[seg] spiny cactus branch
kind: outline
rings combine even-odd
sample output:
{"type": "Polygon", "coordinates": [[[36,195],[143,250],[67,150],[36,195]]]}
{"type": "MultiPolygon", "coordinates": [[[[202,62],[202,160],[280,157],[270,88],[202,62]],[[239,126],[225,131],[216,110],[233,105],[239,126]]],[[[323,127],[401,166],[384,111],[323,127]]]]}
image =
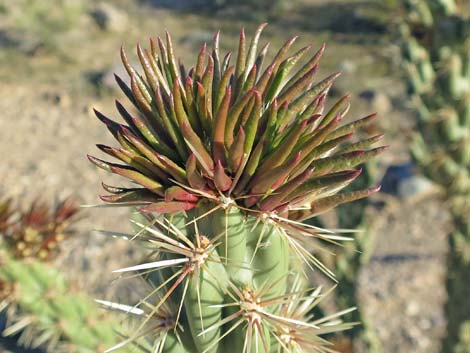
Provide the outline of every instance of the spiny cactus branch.
{"type": "Polygon", "coordinates": [[[261,24],[249,42],[242,29],[235,63],[231,65],[229,52],[222,58],[219,49],[219,32],[214,36],[212,48],[202,45],[195,66],[187,69],[176,59],[170,34],[150,40],[149,50],[137,45],[137,56],[142,67],[142,73],[132,66],[125,50],[121,49],[121,58],[129,76],[129,85],[119,76],[116,81],[138,113],[133,115],[119,102],[115,105],[125,124],[116,122],[99,112],[95,112],[121,147],[97,146],[101,151],[120,161],[121,165],[89,155],[90,161],[100,168],[128,179],[135,185],[127,187],[102,186],[109,194],[101,197],[105,202],[138,207],[134,222],[137,233],[126,237],[139,240],[155,251],[144,263],[116,270],[121,273],[137,272],[151,284],[152,290],[133,308],[137,310],[150,304],[150,311],[133,335],[124,344],[144,334],[153,317],[165,304],[177,308],[171,340],[153,337],[160,352],[216,353],[225,351],[242,352],[331,352],[321,334],[351,327],[347,324],[334,324],[337,316],[314,320],[307,313],[320,294],[307,288],[307,269],[319,269],[334,279],[334,274],[319,261],[315,253],[327,242],[334,243],[345,238],[342,234],[312,226],[301,222],[344,203],[365,197],[377,191],[378,187],[341,193],[362,171],[353,169],[382,152],[386,147],[372,147],[382,136],[353,140],[355,130],[373,120],[374,115],[341,125],[349,109],[349,96],[343,97],[329,109],[325,110],[326,97],[339,72],[319,80],[315,77],[325,45],[306,60],[310,46],[288,54],[297,37],[290,38],[279,50],[272,61],[263,68],[268,46],[258,49],[261,34],[267,24],[261,24]],[[302,280],[296,279],[295,272],[302,274],[302,280]]]}

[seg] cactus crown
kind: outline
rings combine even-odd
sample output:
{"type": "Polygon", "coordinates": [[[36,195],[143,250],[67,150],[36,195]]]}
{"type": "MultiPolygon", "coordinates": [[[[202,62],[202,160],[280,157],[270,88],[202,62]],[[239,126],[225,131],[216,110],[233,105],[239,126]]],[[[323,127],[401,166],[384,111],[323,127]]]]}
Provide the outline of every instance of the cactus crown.
{"type": "MultiPolygon", "coordinates": [[[[242,29],[235,65],[230,65],[231,53],[221,57],[219,51],[219,32],[214,37],[212,51],[203,44],[194,67],[188,70],[176,60],[170,35],[150,41],[150,50],[137,45],[137,53],[144,73],[139,73],[130,63],[125,51],[121,50],[122,61],[130,77],[130,86],[116,75],[117,83],[139,113],[131,115],[119,101],[116,106],[126,125],[115,122],[99,112],[95,113],[120,144],[120,148],[98,145],[98,149],[124,163],[117,164],[89,156],[90,161],[102,168],[131,180],[136,187],[115,187],[102,184],[110,195],[100,196],[105,202],[140,206],[140,218],[133,221],[139,232],[128,237],[141,239],[156,251],[150,260],[140,265],[119,269],[120,274],[138,270],[154,289],[130,311],[146,318],[135,335],[124,342],[130,342],[146,332],[156,331],[153,325],[146,331],[143,327],[159,317],[173,324],[159,326],[158,337],[152,350],[160,352],[269,352],[273,349],[278,352],[329,352],[325,341],[318,335],[350,327],[333,322],[343,313],[317,320],[308,314],[321,298],[319,291],[308,290],[304,276],[292,276],[303,272],[301,264],[320,267],[325,273],[334,276],[311,254],[325,241],[333,242],[343,237],[301,222],[343,203],[364,197],[376,191],[378,187],[346,193],[337,193],[352,182],[362,171],[352,169],[381,152],[385,147],[371,148],[383,135],[352,141],[354,132],[374,120],[375,114],[339,126],[349,108],[348,96],[343,97],[325,112],[326,95],[339,72],[316,82],[315,77],[324,46],[295,69],[309,51],[310,45],[289,56],[288,51],[297,38],[288,39],[264,70],[263,63],[268,51],[268,43],[258,51],[260,36],[266,25],[261,24],[249,44],[242,29]],[[176,308],[176,314],[168,316],[167,306],[176,308]]],[[[120,304],[106,303],[112,307],[127,308],[120,304]]]]}
{"type": "Polygon", "coordinates": [[[205,45],[201,48],[196,65],[187,71],[175,58],[170,35],[166,33],[166,40],[150,40],[151,49],[147,50],[138,45],[137,52],[145,74],[139,74],[129,61],[123,48],[121,52],[122,61],[130,77],[130,87],[116,75],[118,84],[140,114],[134,117],[118,101],[115,105],[128,126],[114,122],[99,112],[95,113],[120,143],[120,148],[98,145],[98,149],[125,163],[123,165],[106,162],[91,156],[90,160],[101,168],[126,177],[140,186],[131,188],[103,187],[112,194],[101,197],[108,202],[146,205],[142,211],[168,213],[193,209],[202,198],[221,206],[233,205],[251,214],[280,214],[285,219],[297,220],[309,218],[337,204],[370,194],[377,188],[346,195],[332,196],[338,190],[350,183],[360,173],[350,169],[380,152],[384,148],[366,149],[381,139],[382,135],[344,146],[356,129],[367,124],[374,118],[374,114],[339,127],[341,121],[348,111],[348,96],[341,98],[327,113],[323,113],[326,94],[339,73],[333,74],[316,83],[314,78],[324,46],[292,75],[293,68],[309,50],[310,45],[287,57],[288,51],[297,37],[287,41],[264,71],[261,67],[270,45],[266,45],[258,52],[257,47],[264,24],[257,29],[249,47],[242,29],[236,64],[230,65],[231,53],[226,54],[222,60],[219,53],[219,33],[215,34],[212,52],[205,45]]]}

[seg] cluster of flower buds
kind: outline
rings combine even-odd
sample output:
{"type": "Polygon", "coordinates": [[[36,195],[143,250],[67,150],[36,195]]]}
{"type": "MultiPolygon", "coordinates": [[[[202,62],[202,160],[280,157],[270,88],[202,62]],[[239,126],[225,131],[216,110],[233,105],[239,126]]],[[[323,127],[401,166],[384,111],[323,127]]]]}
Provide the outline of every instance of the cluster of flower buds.
{"type": "Polygon", "coordinates": [[[38,200],[34,201],[27,211],[18,211],[14,210],[11,200],[4,201],[0,206],[0,233],[9,249],[15,257],[22,258],[36,258],[42,260],[49,260],[54,254],[58,245],[67,236],[74,232],[70,227],[77,219],[77,215],[79,208],[76,200],[72,198],[68,198],[58,204],[52,209],[45,203],[38,200]]]}

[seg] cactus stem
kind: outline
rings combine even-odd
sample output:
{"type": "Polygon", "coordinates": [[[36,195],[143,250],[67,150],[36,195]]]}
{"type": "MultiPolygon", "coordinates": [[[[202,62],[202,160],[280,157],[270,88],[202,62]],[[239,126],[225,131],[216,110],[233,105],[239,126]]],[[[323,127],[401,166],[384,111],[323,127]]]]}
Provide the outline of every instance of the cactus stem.
{"type": "Polygon", "coordinates": [[[221,280],[216,275],[212,273],[208,267],[208,263],[212,262],[218,264],[220,263],[218,256],[214,254],[217,243],[223,234],[214,237],[210,240],[205,236],[200,234],[196,223],[194,223],[195,232],[194,241],[190,239],[167,219],[162,220],[157,218],[153,221],[154,228],[136,221],[132,221],[135,225],[141,228],[139,232],[145,231],[151,243],[158,245],[162,253],[172,257],[176,255],[181,257],[166,259],[158,261],[145,263],[138,265],[124,268],[113,271],[119,273],[146,270],[159,271],[168,268],[176,268],[175,273],[166,280],[157,288],[139,302],[138,306],[171,283],[171,285],[153,308],[151,312],[138,327],[132,339],[135,339],[140,336],[145,325],[149,322],[152,317],[156,315],[160,308],[182,283],[183,285],[182,294],[178,306],[175,322],[177,326],[186,298],[191,280],[196,279],[195,288],[201,325],[203,328],[203,311],[201,305],[201,299],[199,278],[202,269],[215,281],[221,280]],[[170,233],[171,237],[163,233],[165,232],[170,233]],[[179,268],[181,264],[183,267],[179,268]]]}

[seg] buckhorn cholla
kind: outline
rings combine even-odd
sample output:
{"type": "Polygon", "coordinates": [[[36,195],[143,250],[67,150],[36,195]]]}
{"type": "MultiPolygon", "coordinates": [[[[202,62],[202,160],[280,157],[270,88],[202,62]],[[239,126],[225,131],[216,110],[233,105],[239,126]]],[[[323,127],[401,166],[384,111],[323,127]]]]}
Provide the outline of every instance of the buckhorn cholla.
{"type": "Polygon", "coordinates": [[[138,186],[128,188],[103,185],[110,194],[101,197],[106,202],[137,206],[146,221],[133,221],[139,230],[135,237],[145,241],[154,251],[154,259],[143,264],[118,270],[122,272],[139,271],[154,288],[131,312],[146,317],[135,334],[121,344],[132,341],[142,335],[158,335],[153,350],[159,352],[331,352],[329,344],[319,335],[351,327],[337,320],[343,313],[320,319],[314,318],[309,313],[322,296],[309,289],[304,268],[320,267],[327,275],[334,276],[313,255],[324,243],[342,240],[343,236],[301,222],[343,203],[364,197],[376,191],[379,187],[347,193],[338,193],[362,172],[353,168],[381,152],[385,147],[369,149],[382,135],[352,142],[354,131],[374,120],[374,114],[347,124],[340,125],[349,108],[348,97],[343,97],[324,113],[326,94],[339,72],[316,83],[314,78],[324,46],[294,72],[294,67],[310,49],[310,45],[289,56],[288,52],[297,37],[287,41],[263,71],[262,66],[268,50],[268,44],[258,51],[258,43],[265,24],[257,29],[249,45],[242,30],[235,64],[231,65],[231,53],[221,58],[219,52],[219,32],[215,35],[211,52],[204,44],[195,65],[187,71],[175,58],[169,33],[164,39],[150,40],[150,50],[137,45],[137,53],[143,69],[141,74],[131,65],[125,53],[121,51],[122,60],[130,78],[130,87],[116,75],[117,83],[138,111],[138,116],[131,115],[118,101],[115,105],[127,125],[119,124],[95,112],[120,144],[119,148],[98,145],[99,149],[122,162],[117,164],[89,156],[92,162],[103,169],[130,179],[138,186]],[[151,326],[152,318],[166,318],[165,324],[151,326]]]}

